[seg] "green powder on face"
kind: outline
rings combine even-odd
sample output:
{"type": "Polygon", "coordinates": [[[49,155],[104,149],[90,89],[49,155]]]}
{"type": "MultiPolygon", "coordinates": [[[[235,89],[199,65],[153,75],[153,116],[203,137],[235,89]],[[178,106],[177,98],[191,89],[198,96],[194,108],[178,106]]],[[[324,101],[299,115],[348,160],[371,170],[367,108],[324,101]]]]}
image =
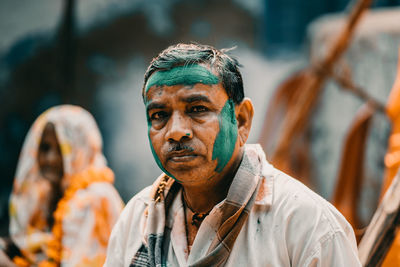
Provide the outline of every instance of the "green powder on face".
{"type": "Polygon", "coordinates": [[[214,143],[212,158],[212,160],[217,159],[218,163],[215,171],[220,173],[224,168],[231,158],[235,147],[238,132],[236,119],[235,114],[234,104],[232,100],[228,99],[220,113],[219,118],[219,132],[214,143]]]}
{"type": "Polygon", "coordinates": [[[170,173],[164,168],[159,158],[154,149],[152,142],[150,138],[150,129],[152,125],[151,126],[151,121],[148,115],[149,114],[146,114],[147,118],[148,128],[148,136],[151,149],[153,156],[157,164],[162,171],[170,177],[174,179],[179,182],[179,180],[177,179],[170,173]]]}
{"type": "Polygon", "coordinates": [[[155,151],[150,138],[149,136],[149,140],[151,148],[152,153],[155,160],[160,169],[166,174],[170,177],[174,179],[179,182],[179,180],[177,179],[170,173],[164,168],[158,156],[155,151]]]}
{"type": "Polygon", "coordinates": [[[147,93],[150,87],[155,86],[153,85],[161,86],[165,85],[169,86],[176,85],[193,85],[199,83],[210,85],[211,84],[219,84],[219,79],[205,67],[198,65],[189,65],[187,66],[178,66],[169,70],[163,71],[158,71],[151,75],[147,82],[145,92],[147,93]]]}

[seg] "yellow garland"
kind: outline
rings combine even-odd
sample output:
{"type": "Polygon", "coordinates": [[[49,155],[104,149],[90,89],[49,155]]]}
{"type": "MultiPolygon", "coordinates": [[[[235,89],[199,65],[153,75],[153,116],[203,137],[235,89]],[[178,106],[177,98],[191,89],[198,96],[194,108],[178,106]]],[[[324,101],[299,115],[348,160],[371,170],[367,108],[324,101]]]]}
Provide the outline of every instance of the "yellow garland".
{"type": "Polygon", "coordinates": [[[68,203],[73,197],[78,190],[83,189],[87,187],[91,184],[97,182],[107,182],[112,183],[114,179],[113,171],[106,167],[99,170],[98,169],[90,168],[80,173],[71,176],[70,180],[70,184],[60,201],[58,202],[56,211],[53,213],[54,219],[54,225],[52,229],[52,239],[48,241],[47,246],[46,254],[48,259],[40,262],[38,266],[41,267],[55,267],[59,266],[62,258],[62,237],[63,233],[62,228],[62,222],[64,217],[68,212],[69,208],[68,203]]]}

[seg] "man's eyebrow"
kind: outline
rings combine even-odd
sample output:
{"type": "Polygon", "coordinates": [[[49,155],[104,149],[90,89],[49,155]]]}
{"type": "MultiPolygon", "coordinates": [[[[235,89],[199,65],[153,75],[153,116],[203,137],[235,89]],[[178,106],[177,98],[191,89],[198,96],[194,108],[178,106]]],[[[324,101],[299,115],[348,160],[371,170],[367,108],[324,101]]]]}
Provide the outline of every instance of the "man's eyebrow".
{"type": "Polygon", "coordinates": [[[211,103],[211,101],[207,96],[198,94],[200,95],[193,95],[186,97],[184,97],[180,98],[180,101],[188,103],[199,102],[204,102],[211,103]]]}
{"type": "Polygon", "coordinates": [[[161,109],[165,108],[165,104],[154,102],[152,102],[148,104],[146,108],[147,111],[154,109],[161,109]]]}

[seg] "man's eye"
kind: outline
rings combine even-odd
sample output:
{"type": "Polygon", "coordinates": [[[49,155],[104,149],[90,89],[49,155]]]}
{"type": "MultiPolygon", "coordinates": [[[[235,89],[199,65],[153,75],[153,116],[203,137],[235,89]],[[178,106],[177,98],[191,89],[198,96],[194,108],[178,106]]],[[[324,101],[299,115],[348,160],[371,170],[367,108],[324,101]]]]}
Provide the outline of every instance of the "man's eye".
{"type": "Polygon", "coordinates": [[[160,112],[156,112],[152,114],[150,118],[152,119],[150,120],[160,120],[165,118],[169,115],[167,113],[163,111],[158,111],[160,112]]]}
{"type": "Polygon", "coordinates": [[[191,113],[199,113],[208,111],[207,107],[203,106],[193,106],[190,110],[191,113]]]}

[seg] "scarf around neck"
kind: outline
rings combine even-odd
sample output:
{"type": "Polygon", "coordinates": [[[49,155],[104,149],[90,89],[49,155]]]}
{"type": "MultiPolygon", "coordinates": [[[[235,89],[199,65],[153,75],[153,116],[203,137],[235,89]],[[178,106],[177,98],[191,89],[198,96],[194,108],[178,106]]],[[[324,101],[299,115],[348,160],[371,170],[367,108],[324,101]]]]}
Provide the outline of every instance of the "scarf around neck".
{"type": "MultiPolygon", "coordinates": [[[[236,239],[248,218],[250,212],[256,200],[262,174],[267,166],[270,166],[265,159],[265,155],[262,149],[259,145],[246,145],[243,159],[229,189],[227,196],[221,205],[216,205],[208,216],[213,216],[213,220],[216,221],[216,233],[204,255],[200,257],[193,263],[189,265],[194,267],[207,266],[223,266],[228,258],[233,247],[236,239]]],[[[132,259],[130,267],[139,267],[143,266],[160,267],[167,266],[167,254],[169,243],[169,239],[165,238],[166,234],[166,220],[169,208],[180,188],[180,184],[173,179],[163,174],[154,182],[151,192],[151,200],[145,212],[146,221],[145,224],[145,235],[143,243],[132,259]]]]}

